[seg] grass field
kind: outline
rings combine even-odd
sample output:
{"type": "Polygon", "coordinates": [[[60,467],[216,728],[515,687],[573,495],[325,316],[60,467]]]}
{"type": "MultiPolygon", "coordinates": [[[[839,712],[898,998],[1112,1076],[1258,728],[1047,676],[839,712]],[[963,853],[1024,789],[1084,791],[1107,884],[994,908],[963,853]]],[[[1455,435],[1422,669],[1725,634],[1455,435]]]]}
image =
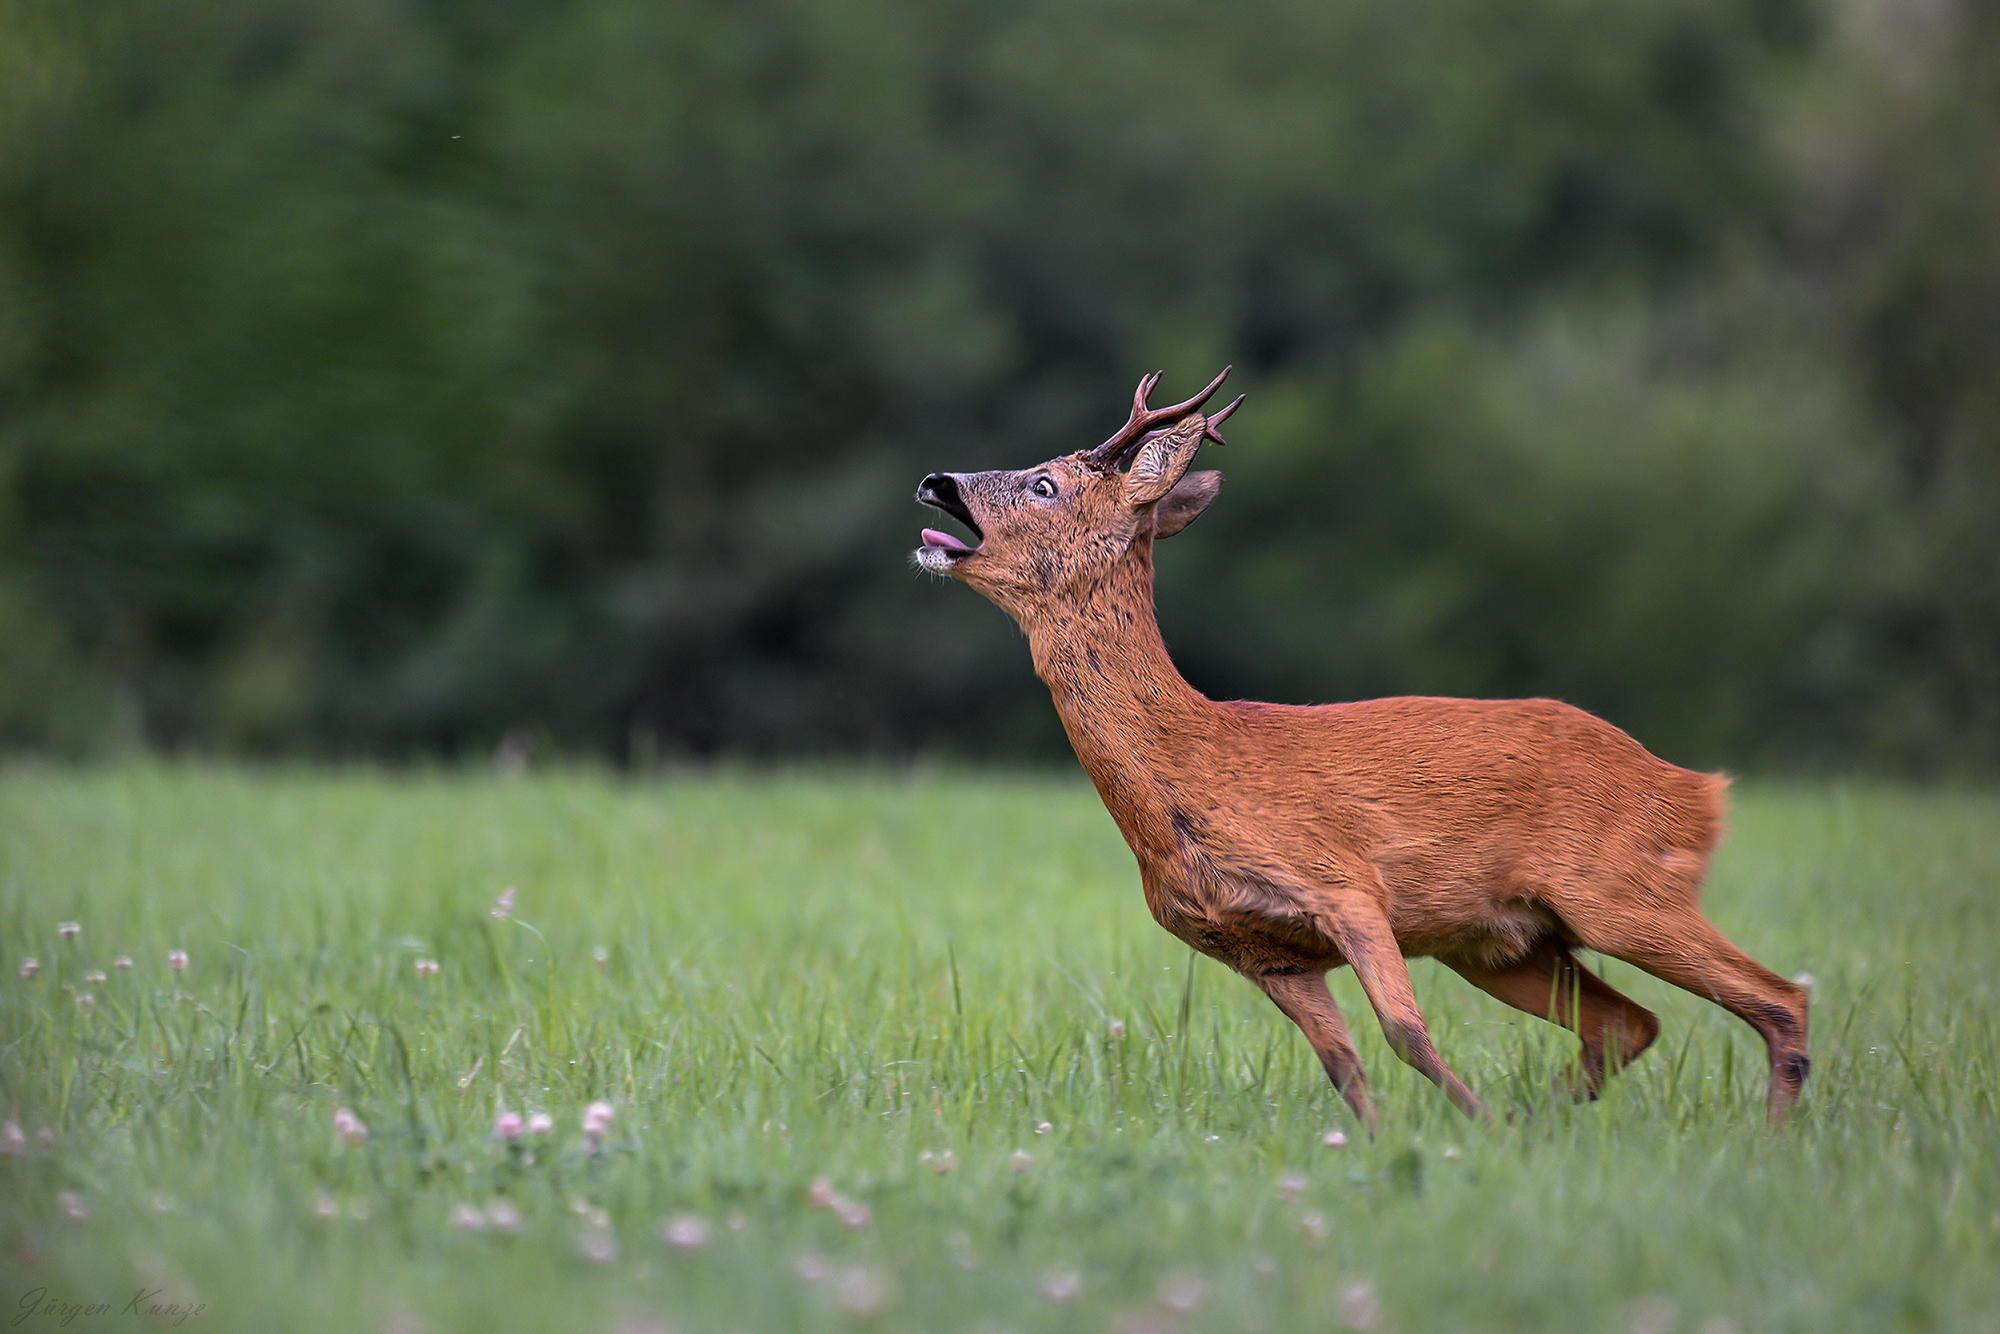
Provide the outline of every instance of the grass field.
{"type": "Polygon", "coordinates": [[[1254,990],[1154,927],[1117,831],[1082,781],[937,772],[697,773],[633,782],[586,770],[521,776],[133,766],[100,770],[0,769],[0,1282],[0,1320],[25,1329],[753,1331],[1313,1330],[1454,1331],[2000,1331],[2000,795],[1967,791],[1743,784],[1706,900],[1718,925],[1773,969],[1813,975],[1813,1078],[1789,1128],[1764,1130],[1762,1050],[1739,1020],[1613,962],[1611,980],[1663,1016],[1663,1039],[1596,1104],[1573,1108],[1547,1095],[1572,1042],[1421,961],[1412,970],[1439,1049],[1505,1120],[1474,1127],[1389,1054],[1350,976],[1334,975],[1388,1123],[1375,1141],[1357,1133],[1299,1034],[1254,990]],[[601,1100],[613,1117],[593,1142],[582,1119],[601,1100]]]}

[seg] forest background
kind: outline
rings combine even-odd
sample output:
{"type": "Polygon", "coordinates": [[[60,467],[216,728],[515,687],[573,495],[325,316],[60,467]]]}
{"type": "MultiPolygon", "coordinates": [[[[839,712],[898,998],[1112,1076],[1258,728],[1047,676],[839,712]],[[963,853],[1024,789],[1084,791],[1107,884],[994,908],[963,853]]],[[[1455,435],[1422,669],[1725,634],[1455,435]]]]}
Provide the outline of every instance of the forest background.
{"type": "Polygon", "coordinates": [[[709,756],[1060,757],[1064,743],[1013,627],[980,598],[915,576],[913,484],[928,471],[1023,466],[1107,436],[1148,369],[1179,399],[1230,362],[1250,402],[1203,461],[1229,475],[1221,503],[1159,555],[1162,629],[1190,681],[1212,696],[1314,701],[1393,693],[1560,696],[1603,713],[1682,764],[1992,774],[2000,755],[2000,6],[1978,0],[1240,0],[1239,4],[826,0],[22,0],[0,9],[0,748],[80,757],[144,750],[331,758],[594,752],[627,762],[709,756]]]}

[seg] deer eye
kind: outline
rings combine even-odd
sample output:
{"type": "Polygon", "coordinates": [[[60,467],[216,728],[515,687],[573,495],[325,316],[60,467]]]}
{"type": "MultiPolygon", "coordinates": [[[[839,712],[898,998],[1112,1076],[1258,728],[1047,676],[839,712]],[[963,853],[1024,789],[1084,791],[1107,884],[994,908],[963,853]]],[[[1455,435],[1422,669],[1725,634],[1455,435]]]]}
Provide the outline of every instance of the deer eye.
{"type": "Polygon", "coordinates": [[[1058,492],[1058,488],[1053,478],[1046,475],[1036,477],[1030,485],[1030,489],[1034,495],[1043,498],[1054,498],[1058,492]]]}

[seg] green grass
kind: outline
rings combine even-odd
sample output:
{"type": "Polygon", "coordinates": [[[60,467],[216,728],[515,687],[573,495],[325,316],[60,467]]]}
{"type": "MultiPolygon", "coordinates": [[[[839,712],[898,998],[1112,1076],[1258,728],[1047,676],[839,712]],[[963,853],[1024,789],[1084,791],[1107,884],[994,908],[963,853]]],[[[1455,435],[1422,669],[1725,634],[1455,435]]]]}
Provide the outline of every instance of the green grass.
{"type": "Polygon", "coordinates": [[[1418,992],[1443,1055],[1507,1120],[1474,1127],[1389,1054],[1350,976],[1334,975],[1388,1123],[1374,1142],[1356,1133],[1301,1037],[1250,986],[1168,938],[1146,916],[1130,857],[1087,785],[963,772],[700,773],[635,783],[588,771],[504,777],[136,765],[100,771],[0,769],[0,1117],[22,1126],[27,1145],[0,1162],[0,1319],[32,1328],[133,1329],[132,1297],[202,1307],[182,1328],[261,1330],[1213,1330],[1855,1331],[2000,1329],[2000,797],[1984,792],[1743,785],[1707,897],[1712,918],[1769,967],[1815,975],[1812,1081],[1788,1129],[1764,1130],[1762,1050],[1739,1020],[1613,962],[1611,980],[1662,1014],[1663,1038],[1593,1106],[1549,1099],[1571,1041],[1418,961],[1418,992]],[[500,1109],[552,1114],[555,1133],[512,1149],[493,1134],[500,1109]],[[860,1227],[809,1201],[820,1177],[870,1215],[860,1227]],[[661,1223],[688,1214],[710,1227],[699,1251],[664,1244],[661,1223]],[[603,1099],[617,1120],[594,1154],[578,1128],[583,1107],[603,1099]],[[455,1226],[455,1210],[487,1216],[499,1200],[519,1215],[514,1230],[455,1226]],[[361,1144],[335,1138],[341,1106],[371,1129],[361,1144]],[[519,888],[510,921],[488,911],[505,886],[519,888]]]}

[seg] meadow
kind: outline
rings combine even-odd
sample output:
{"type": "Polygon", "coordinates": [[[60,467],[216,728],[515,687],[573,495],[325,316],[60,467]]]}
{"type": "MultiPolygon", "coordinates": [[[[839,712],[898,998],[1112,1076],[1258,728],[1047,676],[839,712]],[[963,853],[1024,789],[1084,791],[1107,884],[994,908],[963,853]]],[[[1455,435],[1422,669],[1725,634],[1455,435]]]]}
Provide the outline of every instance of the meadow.
{"type": "Polygon", "coordinates": [[[1742,782],[1706,898],[1711,917],[1754,957],[1813,987],[1812,1080],[1787,1128],[1764,1128],[1762,1048],[1736,1018],[1614,962],[1610,980],[1662,1016],[1662,1040],[1588,1106],[1551,1094],[1574,1041],[1419,961],[1412,972],[1441,1053],[1502,1118],[1474,1126],[1389,1053],[1351,977],[1334,975],[1387,1122],[1372,1141],[1351,1123],[1300,1035],[1251,987],[1167,937],[1146,915],[1129,852],[1081,777],[930,770],[673,771],[638,780],[586,768],[517,774],[132,764],[85,770],[18,764],[0,770],[0,1316],[19,1329],[757,1331],[1609,1331],[1638,1334],[2000,1329],[2000,793],[1970,789],[1742,782]]]}

